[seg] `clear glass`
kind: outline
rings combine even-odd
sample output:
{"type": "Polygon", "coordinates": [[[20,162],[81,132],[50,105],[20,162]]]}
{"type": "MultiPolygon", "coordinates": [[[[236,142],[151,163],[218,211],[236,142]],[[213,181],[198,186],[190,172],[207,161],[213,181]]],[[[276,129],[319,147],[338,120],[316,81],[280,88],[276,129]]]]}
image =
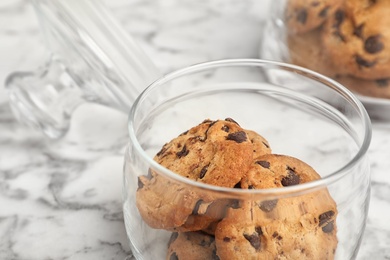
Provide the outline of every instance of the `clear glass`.
{"type": "Polygon", "coordinates": [[[290,0],[273,0],[270,9],[270,15],[262,32],[260,51],[260,58],[292,63],[313,70],[336,80],[352,91],[364,104],[372,119],[390,120],[390,64],[388,54],[385,47],[390,43],[390,39],[386,33],[389,23],[387,19],[390,8],[386,1],[379,3],[375,1],[366,1],[342,0],[312,1],[290,0]]]}
{"type": "MultiPolygon", "coordinates": [[[[277,255],[266,255],[271,259],[281,259],[285,256],[302,259],[314,259],[305,253],[305,247],[319,247],[319,259],[332,259],[335,252],[335,259],[355,259],[365,227],[370,194],[370,170],[366,154],[371,138],[371,127],[369,117],[359,100],[345,88],[336,82],[312,71],[292,65],[260,60],[225,60],[200,64],[169,74],[150,85],[136,100],[129,117],[129,129],[130,141],[125,154],[123,196],[123,207],[127,233],[134,256],[138,259],[169,259],[168,246],[173,231],[179,231],[179,235],[192,236],[195,230],[201,229],[203,233],[194,233],[208,236],[210,243],[186,244],[181,246],[185,259],[213,259],[224,243],[217,235],[214,227],[223,221],[231,221],[238,225],[243,224],[250,228],[261,225],[262,231],[286,225],[300,225],[299,231],[293,232],[287,228],[268,236],[264,233],[260,238],[260,249],[251,257],[267,259],[257,254],[266,247],[279,242],[281,250],[277,255]],[[256,131],[269,141],[273,153],[293,156],[312,166],[320,175],[321,179],[298,185],[280,188],[264,189],[248,189],[224,188],[205,184],[181,177],[158,164],[153,158],[165,143],[208,118],[213,120],[232,118],[244,128],[256,131]],[[331,232],[336,238],[336,243],[325,242],[322,213],[322,209],[334,202],[337,210],[331,232]],[[167,226],[163,223],[164,213],[173,218],[190,213],[183,226],[167,226]],[[140,176],[151,179],[154,184],[148,187],[149,200],[142,197],[137,193],[145,188],[138,181],[140,176]],[[195,222],[197,217],[214,219],[210,226],[186,228],[186,224],[195,222]],[[227,203],[229,208],[241,209],[252,217],[242,218],[225,213],[227,203]],[[277,200],[276,208],[270,212],[261,212],[256,205],[277,200]],[[152,221],[145,222],[139,209],[146,207],[150,209],[152,221]],[[194,254],[206,246],[209,250],[202,256],[194,254]],[[195,208],[205,207],[201,215],[194,213],[195,208]],[[164,212],[153,209],[165,206],[171,209],[164,212]],[[186,235],[180,232],[190,230],[186,235]]],[[[230,255],[229,259],[244,259],[249,256],[238,253],[230,255]]]]}

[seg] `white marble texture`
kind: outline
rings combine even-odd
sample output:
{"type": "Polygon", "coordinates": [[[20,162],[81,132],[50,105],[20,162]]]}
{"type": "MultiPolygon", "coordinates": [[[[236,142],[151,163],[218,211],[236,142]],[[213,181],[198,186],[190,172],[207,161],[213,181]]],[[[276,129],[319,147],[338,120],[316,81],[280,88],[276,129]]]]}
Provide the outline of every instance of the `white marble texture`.
{"type": "MultiPolygon", "coordinates": [[[[121,206],[122,200],[121,196],[123,153],[123,146],[126,141],[126,115],[95,105],[86,105],[79,108],[74,116],[70,133],[62,141],[50,141],[35,130],[27,128],[16,121],[8,105],[8,98],[3,84],[7,75],[13,71],[32,70],[44,62],[46,48],[34,13],[28,0],[1,0],[0,5],[0,196],[0,259],[31,260],[58,259],[132,259],[125,232],[121,206]],[[90,117],[96,114],[100,117],[90,117]]],[[[240,1],[228,0],[198,1],[182,0],[106,0],[105,2],[127,31],[131,33],[164,73],[195,63],[224,58],[257,58],[262,20],[267,14],[267,1],[244,0],[240,1]]],[[[390,178],[388,174],[390,167],[390,123],[374,122],[372,143],[369,152],[372,169],[372,196],[367,227],[358,259],[390,259],[390,178]]]]}

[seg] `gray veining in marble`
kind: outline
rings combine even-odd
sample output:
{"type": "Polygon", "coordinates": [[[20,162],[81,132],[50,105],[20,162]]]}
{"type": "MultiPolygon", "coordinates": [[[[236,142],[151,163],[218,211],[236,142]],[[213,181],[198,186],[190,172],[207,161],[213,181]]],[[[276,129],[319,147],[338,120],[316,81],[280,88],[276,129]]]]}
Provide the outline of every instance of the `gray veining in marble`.
{"type": "MultiPolygon", "coordinates": [[[[34,13],[28,0],[1,0],[0,5],[0,94],[0,259],[29,260],[64,259],[132,259],[125,232],[121,204],[123,149],[126,142],[126,115],[95,105],[86,105],[78,109],[73,119],[71,132],[61,141],[49,141],[37,131],[26,127],[16,121],[8,105],[8,98],[3,83],[7,75],[13,71],[32,70],[44,62],[47,54],[45,45],[34,13]],[[91,114],[99,114],[98,118],[91,118],[91,114]]],[[[244,0],[240,1],[226,0],[203,1],[177,0],[113,0],[105,2],[127,31],[131,33],[164,73],[195,63],[224,58],[257,58],[262,21],[267,15],[267,1],[244,0]]],[[[369,153],[372,169],[372,196],[367,227],[358,259],[390,259],[390,150],[390,124],[374,122],[372,143],[369,153]]]]}

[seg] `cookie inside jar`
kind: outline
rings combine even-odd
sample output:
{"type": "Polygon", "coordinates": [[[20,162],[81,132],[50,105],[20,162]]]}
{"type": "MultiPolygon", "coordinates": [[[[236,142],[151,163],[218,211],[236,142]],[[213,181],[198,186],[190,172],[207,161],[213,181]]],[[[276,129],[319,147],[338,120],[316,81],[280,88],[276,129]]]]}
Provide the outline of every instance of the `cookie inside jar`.
{"type": "MultiPolygon", "coordinates": [[[[321,188],[313,191],[292,196],[254,196],[248,192],[240,196],[218,196],[180,184],[150,169],[148,174],[140,176],[136,196],[136,203],[140,214],[146,224],[153,228],[171,231],[172,235],[167,243],[167,252],[166,259],[333,259],[338,244],[336,219],[338,213],[336,204],[326,188],[321,188]]],[[[232,118],[213,120],[207,119],[166,143],[153,159],[176,174],[192,181],[228,188],[239,191],[249,191],[287,188],[321,179],[320,175],[310,166],[299,159],[288,155],[276,154],[272,152],[272,146],[265,137],[254,131],[244,128],[232,118]]]]}
{"type": "Polygon", "coordinates": [[[390,33],[389,29],[390,21],[390,1],[380,0],[288,0],[284,2],[284,9],[278,13],[284,25],[280,29],[285,32],[280,39],[286,44],[286,53],[283,60],[315,71],[332,78],[360,96],[385,99],[390,99],[390,33]]]}

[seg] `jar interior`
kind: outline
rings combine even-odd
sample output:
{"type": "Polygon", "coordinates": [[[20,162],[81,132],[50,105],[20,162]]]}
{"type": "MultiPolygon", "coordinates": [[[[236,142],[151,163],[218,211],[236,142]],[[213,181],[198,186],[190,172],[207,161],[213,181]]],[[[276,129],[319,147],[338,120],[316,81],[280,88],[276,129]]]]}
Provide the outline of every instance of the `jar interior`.
{"type": "MultiPolygon", "coordinates": [[[[326,190],[337,204],[338,215],[337,220],[339,245],[336,254],[338,259],[348,259],[356,253],[363,230],[367,212],[369,183],[369,169],[363,158],[370,140],[370,129],[368,117],[361,105],[348,91],[334,81],[307,70],[292,66],[269,62],[246,61],[218,62],[201,65],[179,71],[162,78],[153,84],[137,99],[131,112],[129,124],[131,143],[125,165],[125,192],[124,213],[127,231],[131,241],[133,251],[137,259],[158,259],[166,255],[168,242],[172,233],[166,230],[150,228],[142,219],[135,204],[137,187],[137,178],[142,175],[147,175],[151,169],[175,183],[200,194],[209,192],[220,196],[219,199],[241,199],[236,193],[221,192],[196,185],[192,182],[181,182],[180,178],[175,178],[159,167],[152,159],[167,142],[206,119],[214,120],[219,119],[232,118],[245,129],[256,131],[268,141],[274,154],[280,154],[292,156],[301,160],[312,166],[321,177],[331,181],[321,182],[317,190],[300,190],[282,194],[282,188],[278,188],[271,194],[258,192],[245,194],[249,200],[272,200],[276,198],[297,198],[321,190],[326,190]],[[351,225],[357,228],[351,230],[351,225]],[[349,184],[346,190],[345,183],[349,184]]],[[[170,189],[173,185],[167,185],[166,189],[170,189]]]]}
{"type": "Polygon", "coordinates": [[[161,148],[165,143],[206,119],[214,120],[219,119],[232,118],[244,128],[256,131],[270,142],[273,153],[293,156],[304,161],[316,169],[322,177],[328,176],[344,167],[357,155],[365,137],[365,129],[360,112],[353,100],[338,89],[333,82],[329,82],[317,75],[276,66],[256,66],[229,66],[196,71],[184,76],[179,75],[166,80],[160,85],[149,89],[145,98],[139,101],[136,115],[134,119],[134,125],[139,143],[148,156],[152,158],[161,148]]]}

